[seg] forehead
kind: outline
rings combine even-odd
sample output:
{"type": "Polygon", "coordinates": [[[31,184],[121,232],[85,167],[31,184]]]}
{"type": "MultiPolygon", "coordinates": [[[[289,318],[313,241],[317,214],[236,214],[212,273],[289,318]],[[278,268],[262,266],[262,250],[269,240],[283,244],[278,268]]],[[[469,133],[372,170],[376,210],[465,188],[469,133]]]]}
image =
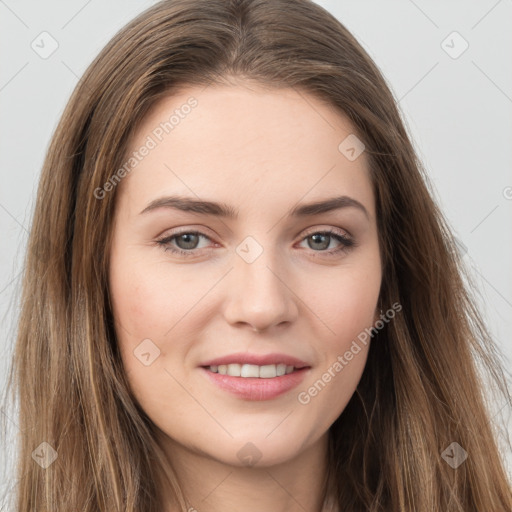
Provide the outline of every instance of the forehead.
{"type": "Polygon", "coordinates": [[[346,141],[354,141],[355,129],[346,116],[331,106],[304,92],[292,88],[271,90],[252,85],[188,86],[160,100],[143,120],[130,143],[127,159],[138,151],[138,161],[122,184],[134,200],[151,199],[166,192],[181,193],[233,203],[257,207],[256,200],[288,201],[311,200],[328,195],[350,195],[365,203],[372,216],[374,211],[372,189],[364,151],[355,159],[346,158],[346,141]]]}

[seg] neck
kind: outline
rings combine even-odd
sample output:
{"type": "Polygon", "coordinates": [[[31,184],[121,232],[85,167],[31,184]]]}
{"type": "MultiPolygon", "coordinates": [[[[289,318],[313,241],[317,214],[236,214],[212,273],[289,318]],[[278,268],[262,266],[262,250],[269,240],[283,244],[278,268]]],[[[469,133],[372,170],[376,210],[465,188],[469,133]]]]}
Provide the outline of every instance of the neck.
{"type": "MultiPolygon", "coordinates": [[[[166,436],[161,439],[162,445],[179,481],[191,512],[237,512],[242,509],[246,512],[304,512],[304,510],[319,512],[333,512],[337,510],[326,496],[328,492],[327,465],[328,432],[320,439],[290,460],[270,466],[241,466],[218,460],[183,446],[166,436]]],[[[176,505],[168,505],[165,512],[178,512],[176,505]]],[[[165,501],[170,504],[176,502],[168,493],[165,501]]]]}

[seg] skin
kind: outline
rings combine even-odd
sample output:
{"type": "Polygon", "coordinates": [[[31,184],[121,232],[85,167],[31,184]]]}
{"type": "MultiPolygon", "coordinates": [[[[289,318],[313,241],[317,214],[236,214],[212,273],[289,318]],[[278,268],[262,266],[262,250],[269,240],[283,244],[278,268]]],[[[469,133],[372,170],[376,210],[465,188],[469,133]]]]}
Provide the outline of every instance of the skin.
{"type": "MultiPolygon", "coordinates": [[[[350,347],[359,334],[376,323],[381,272],[374,197],[364,152],[352,162],[337,149],[342,140],[355,131],[346,117],[310,95],[291,89],[269,90],[242,82],[231,85],[186,88],[160,101],[147,116],[130,143],[132,152],[141,146],[156,127],[193,96],[199,104],[118,184],[110,263],[110,288],[117,335],[124,365],[134,396],[158,429],[159,441],[174,466],[191,507],[199,511],[322,511],[322,482],[326,467],[328,429],[344,409],[355,390],[365,366],[369,342],[305,405],[297,396],[312,386],[350,347]],[[235,352],[284,353],[303,359],[311,367],[303,384],[272,400],[250,401],[231,395],[209,382],[199,365],[207,360],[235,352]],[[153,199],[175,194],[225,203],[239,211],[237,220],[163,208],[140,214],[153,199]],[[352,197],[364,205],[368,214],[353,206],[302,218],[285,217],[293,206],[343,195],[352,197]],[[201,232],[206,236],[184,241],[177,237],[167,245],[195,253],[187,257],[167,251],[156,240],[185,230],[201,232]],[[342,245],[334,237],[311,241],[311,235],[330,229],[355,239],[356,245],[331,256],[327,254],[342,245]],[[250,235],[263,250],[259,257],[249,264],[235,250],[250,235]],[[147,338],[161,351],[150,365],[142,364],[133,351],[147,338]],[[261,457],[250,467],[236,454],[250,441],[261,457]]],[[[168,512],[178,510],[168,499],[168,512]]]]}

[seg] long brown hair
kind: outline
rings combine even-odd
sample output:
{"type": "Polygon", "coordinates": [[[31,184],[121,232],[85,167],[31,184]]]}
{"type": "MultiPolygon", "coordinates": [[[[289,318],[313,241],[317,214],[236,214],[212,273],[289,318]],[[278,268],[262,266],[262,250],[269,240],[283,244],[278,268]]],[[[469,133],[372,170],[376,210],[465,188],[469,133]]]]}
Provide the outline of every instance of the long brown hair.
{"type": "Polygon", "coordinates": [[[347,29],[328,12],[310,0],[165,0],[148,9],[119,31],[90,65],[74,90],[50,143],[42,171],[25,262],[16,346],[11,382],[18,398],[20,437],[16,511],[115,511],[160,512],[163,507],[160,486],[166,473],[181,511],[189,506],[179,487],[179,476],[168,471],[151,422],[131,395],[117,346],[110,303],[107,274],[116,188],[99,199],[96,193],[123,164],[130,140],[150,108],[160,99],[185,86],[229,83],[233,77],[275,88],[293,88],[302,94],[311,94],[348,117],[365,146],[375,195],[383,270],[380,302],[385,309],[398,302],[403,310],[377,334],[356,392],[329,432],[329,488],[339,509],[353,512],[512,511],[512,495],[494,429],[484,379],[486,375],[507,400],[511,399],[500,355],[476,308],[469,279],[450,229],[436,205],[425,171],[414,151],[392,93],[377,67],[347,29]],[[445,449],[462,447],[468,458],[455,469],[443,456],[445,449]],[[47,458],[54,452],[58,457],[44,469],[31,455],[36,448],[47,458]]]}

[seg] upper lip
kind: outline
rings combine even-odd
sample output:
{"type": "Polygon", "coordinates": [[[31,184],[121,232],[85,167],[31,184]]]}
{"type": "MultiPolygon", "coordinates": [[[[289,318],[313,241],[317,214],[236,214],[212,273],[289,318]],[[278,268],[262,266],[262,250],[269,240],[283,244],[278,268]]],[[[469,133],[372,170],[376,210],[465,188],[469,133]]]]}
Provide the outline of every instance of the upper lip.
{"type": "Polygon", "coordinates": [[[246,353],[235,353],[209,360],[199,365],[204,367],[211,366],[215,366],[233,364],[237,363],[244,364],[250,364],[260,366],[275,364],[285,364],[288,366],[293,366],[297,369],[310,366],[307,363],[295,357],[289,355],[277,353],[266,354],[262,355],[246,353]]]}

